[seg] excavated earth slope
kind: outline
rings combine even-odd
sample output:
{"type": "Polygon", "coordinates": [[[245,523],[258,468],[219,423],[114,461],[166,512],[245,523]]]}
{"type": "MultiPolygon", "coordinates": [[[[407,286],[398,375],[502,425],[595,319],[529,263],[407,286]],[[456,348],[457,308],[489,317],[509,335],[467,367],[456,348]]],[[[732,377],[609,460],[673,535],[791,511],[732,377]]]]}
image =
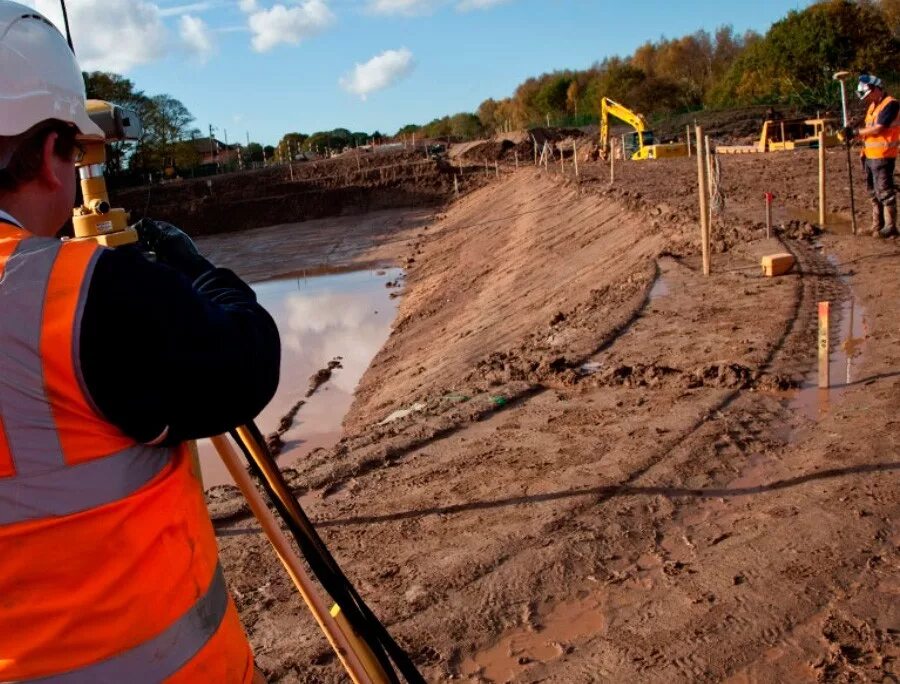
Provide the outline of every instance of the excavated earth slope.
{"type": "MultiPolygon", "coordinates": [[[[409,235],[402,262],[407,268],[406,292],[391,336],[363,378],[340,444],[314,453],[287,475],[340,563],[431,682],[461,677],[472,681],[874,681],[897,678],[900,647],[897,415],[900,399],[898,245],[835,232],[821,235],[801,219],[815,199],[815,154],[796,154],[723,161],[722,186],[729,200],[714,233],[713,276],[703,278],[697,253],[694,160],[624,165],[610,189],[605,165],[582,165],[582,179],[526,168],[473,192],[409,235]],[[797,389],[814,367],[817,301],[833,301],[832,343],[838,347],[848,323],[850,297],[861,316],[849,380],[836,371],[838,388],[825,395],[797,389]],[[759,277],[760,256],[787,249],[799,260],[796,272],[773,280],[759,277]],[[760,220],[762,191],[780,194],[775,237],[767,240],[760,220]],[[421,410],[380,426],[391,411],[416,405],[421,410]]],[[[272,681],[341,681],[340,669],[240,500],[225,491],[212,498],[225,567],[260,664],[272,681]]],[[[843,211],[847,183],[840,183],[841,156],[832,152],[832,210],[843,211]]]]}

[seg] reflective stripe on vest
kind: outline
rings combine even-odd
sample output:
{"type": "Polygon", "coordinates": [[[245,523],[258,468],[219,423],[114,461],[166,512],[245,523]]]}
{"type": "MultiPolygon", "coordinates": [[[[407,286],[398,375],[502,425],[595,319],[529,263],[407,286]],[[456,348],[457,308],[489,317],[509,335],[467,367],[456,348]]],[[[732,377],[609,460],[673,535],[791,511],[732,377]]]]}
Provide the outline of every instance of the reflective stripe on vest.
{"type": "Polygon", "coordinates": [[[160,682],[176,673],[180,668],[198,653],[220,627],[228,606],[228,596],[221,565],[218,565],[208,588],[191,609],[162,633],[136,647],[101,662],[72,671],[45,678],[31,679],[26,681],[59,684],[95,684],[99,682],[138,684],[143,682],[152,683],[160,682]]]}
{"type": "Polygon", "coordinates": [[[0,219],[0,559],[0,681],[120,682],[199,681],[250,682],[253,659],[236,611],[226,591],[211,523],[185,448],[163,448],[137,444],[96,412],[83,386],[78,348],[83,310],[94,266],[103,250],[90,242],[68,243],[37,237],[0,219]]]}
{"type": "MultiPolygon", "coordinates": [[[[867,136],[863,139],[864,153],[868,159],[896,158],[900,152],[900,117],[896,117],[881,134],[871,136],[867,136]]],[[[877,107],[870,105],[865,120],[867,128],[876,125],[879,114],[890,103],[896,101],[891,96],[885,96],[877,107]]]]}
{"type": "MultiPolygon", "coordinates": [[[[43,375],[43,362],[40,353],[45,304],[40,294],[45,292],[62,245],[58,240],[29,238],[20,240],[6,260],[0,290],[0,337],[5,345],[0,359],[0,413],[2,417],[4,457],[0,457],[0,525],[79,512],[124,498],[149,482],[172,460],[170,450],[135,445],[103,458],[70,465],[62,449],[43,375]]],[[[94,250],[88,269],[88,276],[100,251],[94,250]]]]}

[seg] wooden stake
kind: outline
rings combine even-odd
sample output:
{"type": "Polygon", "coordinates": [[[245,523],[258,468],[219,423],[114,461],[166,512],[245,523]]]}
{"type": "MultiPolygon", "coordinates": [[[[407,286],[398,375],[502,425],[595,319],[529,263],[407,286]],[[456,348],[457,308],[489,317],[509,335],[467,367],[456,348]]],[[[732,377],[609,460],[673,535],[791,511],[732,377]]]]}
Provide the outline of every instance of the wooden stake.
{"type": "Polygon", "coordinates": [[[213,444],[263,530],[298,591],[335,652],[354,682],[373,682],[371,678],[313,584],[300,560],[240,460],[232,445],[224,435],[210,438],[213,444]]]}
{"type": "Polygon", "coordinates": [[[495,170],[496,178],[498,179],[500,178],[499,167],[499,163],[495,161],[495,170]]]}
{"type": "Polygon", "coordinates": [[[819,181],[819,222],[820,228],[824,228],[826,223],[826,173],[825,160],[825,135],[824,130],[820,130],[818,138],[818,159],[819,181]]]}
{"type": "Polygon", "coordinates": [[[830,388],[829,363],[829,334],[830,302],[826,301],[818,302],[818,388],[830,388]]]}
{"type": "Polygon", "coordinates": [[[519,160],[518,153],[517,149],[514,153],[515,159],[515,168],[518,169],[519,167],[519,160]]]}
{"type": "Polygon", "coordinates": [[[708,208],[708,179],[706,175],[706,166],[703,130],[701,126],[696,126],[695,137],[697,149],[698,187],[699,196],[701,237],[703,268],[704,275],[708,277],[710,270],[708,208]]]}
{"type": "Polygon", "coordinates": [[[692,155],[691,142],[691,136],[690,125],[686,125],[686,132],[687,150],[689,159],[692,155]]]}
{"type": "Polygon", "coordinates": [[[704,147],[706,159],[707,175],[707,186],[709,197],[709,211],[708,228],[711,240],[711,233],[713,225],[713,202],[714,196],[712,153],[709,136],[707,135],[704,140],[704,147]]]}
{"type": "Polygon", "coordinates": [[[575,143],[573,139],[573,159],[576,179],[579,177],[579,169],[577,155],[577,149],[575,143]]]}
{"type": "Polygon", "coordinates": [[[615,178],[615,167],[616,145],[616,141],[612,140],[610,144],[610,149],[609,153],[610,157],[610,185],[614,184],[615,178]]]}
{"type": "Polygon", "coordinates": [[[771,206],[774,195],[768,192],[764,194],[766,206],[765,205],[766,223],[766,237],[767,239],[771,238],[772,218],[772,213],[771,206]]]}
{"type": "Polygon", "coordinates": [[[454,177],[454,187],[455,195],[458,199],[459,195],[459,191],[458,178],[455,174],[454,177]]]}

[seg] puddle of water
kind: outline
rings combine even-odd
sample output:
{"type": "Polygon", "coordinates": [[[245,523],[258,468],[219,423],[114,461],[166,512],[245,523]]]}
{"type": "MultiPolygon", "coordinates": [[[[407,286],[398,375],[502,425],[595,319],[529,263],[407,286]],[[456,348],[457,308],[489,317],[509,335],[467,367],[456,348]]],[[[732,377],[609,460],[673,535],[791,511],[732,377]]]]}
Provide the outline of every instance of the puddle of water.
{"type": "MultiPolygon", "coordinates": [[[[826,213],[825,218],[825,223],[823,230],[828,233],[844,235],[852,235],[852,222],[849,214],[837,213],[826,213]]],[[[793,219],[809,223],[819,227],[819,216],[818,211],[790,208],[789,210],[775,211],[773,217],[773,221],[781,221],[793,219]]],[[[860,217],[857,216],[858,229],[860,225],[860,217]]]]}
{"type": "Polygon", "coordinates": [[[588,361],[579,366],[577,370],[579,374],[584,376],[593,374],[599,371],[602,367],[602,363],[598,361],[588,361]]]}
{"type": "MultiPolygon", "coordinates": [[[[288,465],[317,448],[328,448],[340,439],[342,421],[351,404],[356,386],[374,356],[387,340],[399,300],[389,297],[393,289],[385,287],[386,282],[398,280],[403,270],[394,268],[376,271],[360,271],[330,275],[273,280],[253,285],[259,301],[273,317],[279,329],[282,343],[281,380],[275,396],[256,421],[264,435],[274,430],[280,418],[299,400],[304,399],[310,377],[335,357],[341,357],[342,368],[335,369],[331,377],[300,409],[291,428],[282,438],[286,445],[279,459],[283,465],[288,465]]],[[[198,443],[205,487],[231,483],[230,477],[208,439],[198,443]]]]}
{"type": "Polygon", "coordinates": [[[540,628],[532,630],[525,626],[514,629],[493,646],[463,661],[461,668],[463,674],[469,676],[480,674],[483,678],[496,682],[509,682],[514,680],[530,665],[554,660],[566,654],[571,643],[576,640],[604,632],[608,625],[602,609],[601,598],[598,593],[593,593],[581,600],[558,603],[541,622],[540,628]]]}
{"type": "Polygon", "coordinates": [[[811,420],[816,421],[829,411],[832,403],[837,401],[844,392],[857,380],[854,366],[859,364],[863,355],[865,342],[868,332],[863,308],[852,296],[841,304],[840,323],[837,345],[832,334],[830,347],[829,366],[830,388],[818,388],[818,370],[814,370],[805,378],[801,387],[789,404],[793,410],[798,411],[811,420]]]}
{"type": "Polygon", "coordinates": [[[656,279],[649,293],[649,300],[652,301],[670,294],[670,287],[664,275],[660,274],[656,279]]]}

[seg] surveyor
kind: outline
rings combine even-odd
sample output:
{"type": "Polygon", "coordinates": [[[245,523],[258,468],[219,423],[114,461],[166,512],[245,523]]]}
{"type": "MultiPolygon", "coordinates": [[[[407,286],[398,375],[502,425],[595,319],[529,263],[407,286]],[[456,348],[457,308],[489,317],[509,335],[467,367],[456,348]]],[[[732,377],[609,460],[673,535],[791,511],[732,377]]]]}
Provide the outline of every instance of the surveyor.
{"type": "Polygon", "coordinates": [[[857,92],[859,99],[868,104],[864,127],[857,130],[849,129],[844,132],[847,139],[860,138],[863,145],[862,160],[866,175],[866,185],[871,198],[872,210],[872,236],[886,238],[897,236],[897,202],[894,172],[900,144],[900,103],[886,93],[881,79],[865,73],[859,77],[857,92]]]}
{"type": "Polygon", "coordinates": [[[55,237],[72,212],[81,140],[104,135],[85,113],[85,85],[78,65],[62,34],[33,8],[0,0],[0,681],[123,682],[253,682],[253,655],[226,587],[212,527],[185,440],[221,433],[253,418],[275,393],[281,347],[275,323],[257,303],[253,291],[230,271],[213,268],[184,233],[169,225],[145,220],[139,228],[144,240],[156,251],[158,262],[152,263],[135,247],[106,250],[92,241],[61,241],[55,237]]]}

